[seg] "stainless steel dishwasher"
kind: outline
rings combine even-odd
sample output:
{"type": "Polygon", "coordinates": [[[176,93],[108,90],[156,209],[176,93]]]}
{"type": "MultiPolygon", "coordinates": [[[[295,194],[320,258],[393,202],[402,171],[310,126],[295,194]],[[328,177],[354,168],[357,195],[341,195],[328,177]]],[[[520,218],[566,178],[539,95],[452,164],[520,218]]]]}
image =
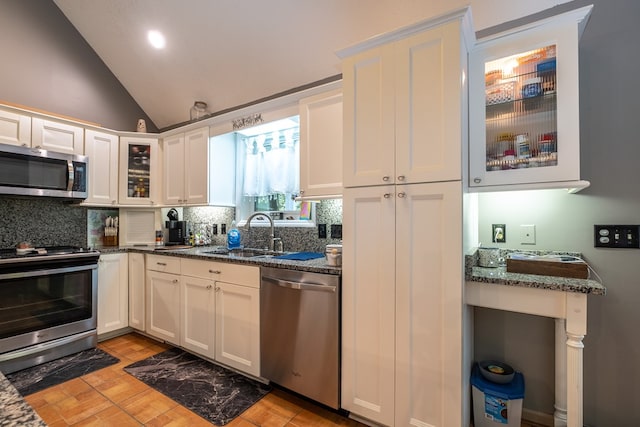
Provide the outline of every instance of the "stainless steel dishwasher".
{"type": "Polygon", "coordinates": [[[339,409],[340,377],[340,277],[336,275],[314,273],[283,269],[262,267],[261,272],[261,314],[261,376],[288,389],[335,409],[339,409]]]}

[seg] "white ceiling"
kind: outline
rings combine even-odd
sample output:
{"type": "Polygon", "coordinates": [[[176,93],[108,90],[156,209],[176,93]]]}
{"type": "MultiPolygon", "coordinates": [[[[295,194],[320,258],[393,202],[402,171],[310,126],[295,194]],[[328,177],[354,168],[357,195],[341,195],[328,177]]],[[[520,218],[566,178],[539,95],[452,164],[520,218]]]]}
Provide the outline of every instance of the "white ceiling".
{"type": "Polygon", "coordinates": [[[566,0],[388,0],[53,0],[157,126],[162,129],[189,120],[189,109],[197,99],[208,103],[210,112],[221,111],[340,74],[341,70],[336,51],[382,33],[471,4],[475,30],[485,28],[551,7],[566,0]],[[165,50],[154,50],[148,44],[145,33],[152,28],[163,32],[168,40],[165,50]]]}

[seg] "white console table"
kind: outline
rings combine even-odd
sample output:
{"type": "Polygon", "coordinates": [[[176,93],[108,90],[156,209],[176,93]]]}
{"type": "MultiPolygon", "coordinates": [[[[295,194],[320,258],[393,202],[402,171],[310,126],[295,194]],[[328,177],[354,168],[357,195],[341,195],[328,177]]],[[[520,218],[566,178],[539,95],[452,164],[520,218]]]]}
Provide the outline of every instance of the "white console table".
{"type": "Polygon", "coordinates": [[[587,296],[591,294],[604,295],[606,291],[601,284],[592,280],[570,279],[555,277],[505,273],[504,268],[492,269],[473,267],[472,274],[467,276],[465,295],[465,302],[469,305],[555,318],[555,404],[554,423],[555,427],[583,427],[583,339],[586,334],[587,314],[587,296]]]}

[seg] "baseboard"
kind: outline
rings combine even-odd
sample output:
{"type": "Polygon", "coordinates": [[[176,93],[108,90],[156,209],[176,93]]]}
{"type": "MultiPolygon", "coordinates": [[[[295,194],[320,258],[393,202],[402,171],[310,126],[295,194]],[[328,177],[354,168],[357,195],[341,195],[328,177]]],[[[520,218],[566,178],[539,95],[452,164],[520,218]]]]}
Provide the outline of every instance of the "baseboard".
{"type": "Polygon", "coordinates": [[[534,423],[543,426],[549,427],[553,427],[554,421],[553,414],[549,414],[524,408],[522,410],[522,420],[534,423]]]}

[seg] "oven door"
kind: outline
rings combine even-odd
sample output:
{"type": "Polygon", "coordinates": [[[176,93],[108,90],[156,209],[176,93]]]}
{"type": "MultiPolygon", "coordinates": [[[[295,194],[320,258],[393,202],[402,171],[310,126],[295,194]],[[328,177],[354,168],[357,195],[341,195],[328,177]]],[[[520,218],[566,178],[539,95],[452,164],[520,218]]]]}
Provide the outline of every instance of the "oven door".
{"type": "Polygon", "coordinates": [[[0,270],[0,356],[5,353],[68,336],[93,330],[94,334],[97,323],[96,309],[97,297],[97,263],[81,263],[77,265],[69,263],[42,266],[24,265],[15,268],[21,271],[0,270]]]}

